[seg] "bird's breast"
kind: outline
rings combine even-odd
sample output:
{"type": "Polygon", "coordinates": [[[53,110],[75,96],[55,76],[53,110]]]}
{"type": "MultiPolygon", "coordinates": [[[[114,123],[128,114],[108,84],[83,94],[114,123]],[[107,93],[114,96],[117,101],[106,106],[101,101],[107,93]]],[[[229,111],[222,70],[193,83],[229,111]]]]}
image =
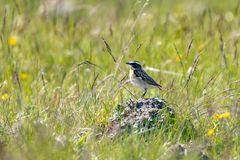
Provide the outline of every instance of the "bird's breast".
{"type": "Polygon", "coordinates": [[[134,71],[131,69],[130,68],[129,75],[130,80],[133,80],[135,78],[134,71]]]}
{"type": "Polygon", "coordinates": [[[150,87],[149,86],[149,85],[140,78],[138,77],[134,74],[134,70],[130,69],[129,74],[130,82],[135,86],[137,86],[143,89],[144,90],[150,87]]]}

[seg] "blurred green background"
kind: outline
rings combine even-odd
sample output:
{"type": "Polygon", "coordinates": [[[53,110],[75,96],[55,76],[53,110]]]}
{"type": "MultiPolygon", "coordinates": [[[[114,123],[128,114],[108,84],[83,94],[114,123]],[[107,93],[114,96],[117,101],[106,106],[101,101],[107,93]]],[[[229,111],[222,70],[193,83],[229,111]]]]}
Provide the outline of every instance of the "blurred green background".
{"type": "Polygon", "coordinates": [[[0,159],[179,159],[178,151],[169,152],[174,145],[182,144],[194,150],[181,158],[188,159],[198,159],[203,158],[199,151],[211,159],[239,159],[240,148],[239,129],[239,77],[240,1],[236,0],[137,0],[119,0],[113,1],[81,0],[77,1],[65,0],[0,0],[0,116],[0,159]],[[162,92],[152,90],[147,93],[146,97],[161,97],[173,105],[177,115],[174,129],[166,134],[162,130],[158,130],[146,137],[134,134],[124,135],[112,140],[107,135],[106,130],[113,111],[117,105],[141,96],[142,91],[129,85],[122,86],[127,79],[129,67],[124,64],[130,60],[137,60],[141,62],[146,70],[155,80],[163,85],[166,90],[162,92]],[[108,43],[115,61],[108,52],[102,38],[108,43]]]}

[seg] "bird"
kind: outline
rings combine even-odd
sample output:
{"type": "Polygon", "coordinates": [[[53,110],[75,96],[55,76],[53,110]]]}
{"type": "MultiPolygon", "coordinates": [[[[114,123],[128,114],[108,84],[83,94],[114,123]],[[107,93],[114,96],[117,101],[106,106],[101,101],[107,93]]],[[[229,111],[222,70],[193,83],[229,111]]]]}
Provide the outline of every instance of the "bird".
{"type": "Polygon", "coordinates": [[[162,90],[162,86],[159,84],[144,71],[140,62],[136,61],[130,61],[125,63],[130,66],[129,76],[130,80],[130,82],[135,86],[137,86],[141,88],[144,92],[142,96],[143,99],[145,95],[146,94],[148,89],[151,87],[156,87],[161,90],[162,90]]]}

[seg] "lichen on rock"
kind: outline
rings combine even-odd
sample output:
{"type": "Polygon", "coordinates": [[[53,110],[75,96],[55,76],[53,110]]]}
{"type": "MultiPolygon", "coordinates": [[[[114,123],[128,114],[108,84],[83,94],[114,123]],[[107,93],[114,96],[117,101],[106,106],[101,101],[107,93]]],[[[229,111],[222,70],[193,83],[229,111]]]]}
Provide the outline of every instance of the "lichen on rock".
{"type": "Polygon", "coordinates": [[[109,137],[114,137],[119,134],[125,132],[141,133],[152,130],[158,128],[164,128],[166,131],[173,125],[174,121],[175,113],[173,109],[167,104],[167,102],[159,98],[150,98],[146,99],[142,98],[135,101],[131,100],[125,103],[126,104],[118,105],[117,107],[114,111],[113,118],[111,118],[110,123],[108,130],[108,133],[109,137]]]}

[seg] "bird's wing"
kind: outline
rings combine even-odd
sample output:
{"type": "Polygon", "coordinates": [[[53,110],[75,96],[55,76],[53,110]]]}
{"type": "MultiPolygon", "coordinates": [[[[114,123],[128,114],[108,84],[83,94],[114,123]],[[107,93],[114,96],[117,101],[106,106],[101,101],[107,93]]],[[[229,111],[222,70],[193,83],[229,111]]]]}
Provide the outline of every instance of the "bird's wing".
{"type": "Polygon", "coordinates": [[[143,70],[134,70],[134,72],[136,76],[136,77],[140,78],[149,84],[155,86],[161,87],[161,85],[160,85],[156,82],[143,70]]]}

